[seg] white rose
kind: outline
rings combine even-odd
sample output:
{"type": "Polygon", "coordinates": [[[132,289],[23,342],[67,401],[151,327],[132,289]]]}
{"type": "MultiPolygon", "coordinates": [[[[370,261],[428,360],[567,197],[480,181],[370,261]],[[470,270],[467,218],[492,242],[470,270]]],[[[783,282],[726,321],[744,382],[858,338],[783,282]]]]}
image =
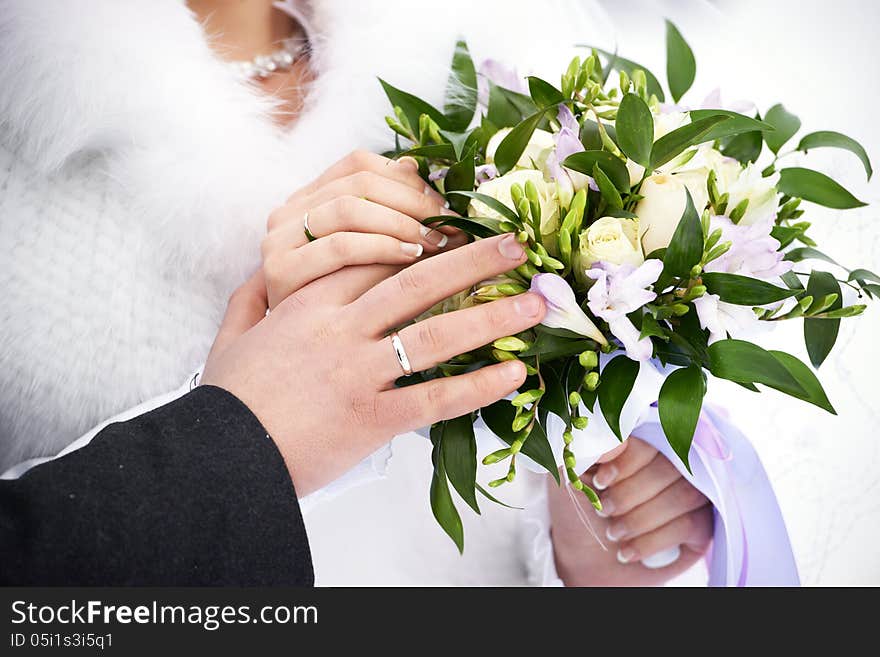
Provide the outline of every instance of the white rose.
{"type": "Polygon", "coordinates": [[[635,212],[639,219],[639,238],[645,253],[649,254],[657,249],[668,246],[686,207],[687,199],[686,190],[690,191],[697,212],[701,213],[708,201],[708,192],[706,188],[706,174],[701,171],[675,174],[657,174],[646,179],[640,188],[640,193],[644,198],[636,205],[635,212]]]}
{"type": "MultiPolygon", "coordinates": [[[[480,185],[477,191],[499,201],[515,211],[510,190],[513,184],[518,184],[524,189],[527,182],[532,182],[537,189],[541,211],[541,231],[543,235],[551,234],[557,231],[559,227],[559,203],[557,195],[557,187],[555,183],[545,181],[542,173],[533,169],[521,169],[512,171],[502,176],[486,182],[480,185]]],[[[470,216],[481,216],[495,218],[500,220],[505,218],[480,201],[472,200],[467,211],[470,216]]],[[[544,245],[549,249],[556,242],[552,240],[550,245],[544,245]]]]}
{"type": "Polygon", "coordinates": [[[719,178],[719,194],[729,193],[729,199],[726,211],[728,215],[743,201],[748,200],[747,210],[738,223],[742,225],[750,225],[770,220],[776,216],[778,204],[778,190],[779,174],[776,173],[766,178],[762,176],[761,171],[753,162],[743,169],[739,169],[738,174],[734,180],[728,184],[722,185],[719,178]]]}
{"type": "MultiPolygon", "coordinates": [[[[516,168],[529,169],[544,169],[547,158],[555,147],[555,143],[552,133],[540,129],[536,129],[517,163],[516,168]]],[[[503,139],[511,132],[511,128],[504,128],[495,133],[490,139],[486,147],[486,159],[487,163],[493,163],[497,149],[503,139]]]]}
{"type": "MultiPolygon", "coordinates": [[[[678,128],[690,123],[690,115],[686,112],[671,112],[654,114],[654,133],[653,138],[654,142],[678,128]]],[[[686,165],[692,156],[692,151],[688,150],[662,167],[662,171],[668,173],[674,172],[686,165]]],[[[630,185],[634,186],[641,181],[645,171],[643,167],[635,162],[627,159],[626,166],[630,175],[630,185]]]]}
{"type": "Polygon", "coordinates": [[[644,259],[639,241],[638,221],[633,219],[610,217],[602,217],[580,233],[578,252],[575,265],[575,274],[583,284],[586,280],[585,276],[581,281],[583,273],[598,261],[616,265],[629,264],[635,266],[641,265],[644,259]]]}

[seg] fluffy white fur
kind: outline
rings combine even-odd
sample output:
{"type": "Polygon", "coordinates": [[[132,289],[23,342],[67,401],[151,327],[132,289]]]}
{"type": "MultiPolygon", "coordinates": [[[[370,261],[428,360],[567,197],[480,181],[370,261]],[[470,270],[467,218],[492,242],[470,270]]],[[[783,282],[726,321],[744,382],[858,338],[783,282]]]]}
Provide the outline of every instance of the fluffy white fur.
{"type": "Polygon", "coordinates": [[[209,47],[201,28],[181,0],[93,0],[76,12],[64,0],[5,0],[0,6],[0,340],[0,469],[21,458],[54,452],[104,418],[175,386],[205,358],[230,290],[259,265],[259,245],[268,212],[318,172],[355,147],[381,151],[392,143],[382,118],[388,109],[375,76],[440,103],[455,36],[467,35],[476,59],[491,55],[555,73],[571,53],[570,44],[603,32],[582,9],[589,3],[549,2],[419,2],[319,0],[313,3],[318,75],[305,109],[292,129],[282,132],[267,118],[273,104],[235,80],[209,47]]]}

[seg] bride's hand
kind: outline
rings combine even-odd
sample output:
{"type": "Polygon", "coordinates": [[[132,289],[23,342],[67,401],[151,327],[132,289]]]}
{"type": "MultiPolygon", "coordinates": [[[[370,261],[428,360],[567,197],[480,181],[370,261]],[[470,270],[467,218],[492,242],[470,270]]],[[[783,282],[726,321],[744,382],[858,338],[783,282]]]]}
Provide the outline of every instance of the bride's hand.
{"type": "Polygon", "coordinates": [[[713,531],[713,511],[708,499],[688,482],[665,456],[643,441],[631,436],[627,441],[604,456],[598,464],[583,474],[582,480],[599,490],[604,510],[600,515],[579,493],[576,499],[590,516],[590,522],[608,548],[604,550],[581,523],[567,493],[551,481],[548,491],[554,549],[558,574],[568,586],[646,586],[662,584],[691,567],[708,548],[713,531]],[[677,546],[681,546],[681,555],[673,564],[658,569],[646,568],[640,560],[677,546]]]}
{"type": "Polygon", "coordinates": [[[329,169],[312,183],[294,193],[285,204],[271,214],[262,250],[270,310],[296,290],[314,280],[348,266],[374,264],[406,266],[425,255],[464,244],[467,240],[461,232],[449,227],[432,229],[419,223],[428,217],[453,213],[446,208],[443,197],[426,185],[418,174],[417,163],[411,157],[395,161],[366,151],[355,151],[329,169]]]}
{"type": "MultiPolygon", "coordinates": [[[[525,379],[525,366],[519,361],[496,364],[468,373],[395,389],[394,382],[404,374],[388,332],[404,324],[447,297],[482,280],[510,271],[527,260],[513,234],[486,239],[413,265],[389,278],[369,267],[352,267],[300,288],[267,316],[263,280],[250,281],[232,300],[200,381],[229,390],[249,407],[278,446],[300,496],[309,493],[338,477],[395,435],[468,413],[502,398],[517,389],[525,379]]],[[[545,308],[540,296],[527,293],[420,321],[398,331],[413,371],[424,371],[447,359],[534,326],[543,319],[545,308]]]]}

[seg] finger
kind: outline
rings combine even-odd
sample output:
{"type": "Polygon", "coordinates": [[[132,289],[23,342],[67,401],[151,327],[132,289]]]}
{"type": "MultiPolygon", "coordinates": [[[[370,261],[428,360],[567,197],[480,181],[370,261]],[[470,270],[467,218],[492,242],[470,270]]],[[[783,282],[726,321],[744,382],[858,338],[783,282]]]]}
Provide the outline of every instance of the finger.
{"type": "Polygon", "coordinates": [[[349,266],[313,281],[302,288],[300,292],[303,299],[312,298],[340,306],[350,304],[372,287],[402,270],[403,265],[387,265],[374,264],[370,265],[359,265],[349,266]]]}
{"type": "Polygon", "coordinates": [[[712,537],[713,527],[713,510],[711,506],[705,506],[680,516],[658,529],[642,535],[621,545],[618,551],[618,560],[624,563],[638,561],[673,547],[682,545],[699,554],[704,553],[708,547],[712,537]]]}
{"type": "Polygon", "coordinates": [[[220,326],[209,356],[214,355],[225,349],[234,340],[261,321],[265,316],[268,305],[265,279],[261,268],[244,283],[234,291],[229,300],[226,312],[220,326]]]}
{"type": "Polygon", "coordinates": [[[622,516],[613,518],[608,526],[606,534],[611,541],[629,540],[657,529],[678,517],[707,505],[709,500],[686,479],[681,478],[652,498],[622,516]]]}
{"type": "Polygon", "coordinates": [[[362,198],[402,213],[420,221],[430,217],[446,214],[455,215],[446,208],[446,203],[442,196],[433,191],[429,194],[394,180],[388,179],[369,171],[361,171],[336,180],[319,188],[297,203],[307,207],[313,207],[330,201],[338,197],[351,196],[362,198]]]}
{"type": "Polygon", "coordinates": [[[647,443],[632,436],[623,444],[627,447],[613,460],[601,464],[592,480],[593,486],[599,490],[604,490],[614,483],[631,476],[651,462],[659,452],[647,443]]]}
{"type": "Polygon", "coordinates": [[[620,456],[628,447],[631,442],[632,441],[626,440],[619,445],[602,455],[596,462],[597,466],[613,460],[620,456]]]}
{"type": "Polygon", "coordinates": [[[337,232],[352,232],[384,234],[406,242],[423,244],[426,249],[433,252],[446,246],[449,241],[449,236],[422,223],[405,214],[365,199],[353,196],[342,196],[320,206],[309,212],[309,228],[313,235],[318,238],[337,232]]]}
{"type": "Polygon", "coordinates": [[[280,302],[312,281],[350,265],[381,264],[410,264],[423,254],[423,245],[404,242],[390,236],[355,233],[335,233],[296,249],[272,255],[264,263],[270,308],[274,308],[280,302]]]}
{"type": "MultiPolygon", "coordinates": [[[[535,294],[527,293],[422,320],[401,330],[399,335],[414,371],[426,370],[457,355],[462,354],[486,345],[499,338],[519,333],[539,323],[544,318],[545,308],[542,298],[535,294]]],[[[389,337],[378,344],[379,361],[385,364],[389,382],[400,376],[398,362],[386,358],[387,354],[393,353],[389,337]]]]}
{"type": "Polygon", "coordinates": [[[620,516],[653,498],[682,476],[670,461],[661,455],[657,455],[650,463],[633,475],[614,484],[599,497],[602,503],[602,516],[620,516]]]}
{"type": "MultiPolygon", "coordinates": [[[[526,373],[524,364],[519,361],[510,361],[485,367],[471,373],[448,377],[379,393],[377,405],[381,421],[395,434],[403,433],[444,420],[461,416],[500,400],[516,390],[525,381],[526,373]]],[[[388,356],[393,359],[393,351],[388,356]]]]}
{"type": "Polygon", "coordinates": [[[408,267],[395,276],[377,285],[349,307],[367,331],[378,336],[412,319],[438,302],[493,276],[507,272],[522,264],[526,259],[523,249],[513,235],[505,235],[481,240],[450,252],[441,254],[408,267]]]}
{"type": "Polygon", "coordinates": [[[369,172],[406,185],[424,194],[424,188],[429,187],[418,174],[418,163],[414,158],[406,157],[395,160],[364,150],[356,150],[331,166],[306,188],[307,193],[312,193],[319,188],[339,179],[347,177],[359,172],[369,172]]]}

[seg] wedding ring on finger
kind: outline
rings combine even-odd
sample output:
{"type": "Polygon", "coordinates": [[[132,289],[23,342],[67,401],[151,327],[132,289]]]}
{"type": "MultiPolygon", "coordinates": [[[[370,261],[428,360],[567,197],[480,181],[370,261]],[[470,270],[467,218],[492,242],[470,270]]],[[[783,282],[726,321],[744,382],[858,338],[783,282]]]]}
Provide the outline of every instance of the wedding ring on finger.
{"type": "Polygon", "coordinates": [[[317,239],[314,235],[310,229],[308,221],[309,219],[309,212],[305,212],[303,219],[303,230],[306,237],[309,242],[315,241],[317,239]]]}
{"type": "Polygon", "coordinates": [[[405,376],[411,376],[413,373],[410,362],[398,333],[394,331],[390,336],[391,344],[393,348],[399,364],[405,376]]]}

